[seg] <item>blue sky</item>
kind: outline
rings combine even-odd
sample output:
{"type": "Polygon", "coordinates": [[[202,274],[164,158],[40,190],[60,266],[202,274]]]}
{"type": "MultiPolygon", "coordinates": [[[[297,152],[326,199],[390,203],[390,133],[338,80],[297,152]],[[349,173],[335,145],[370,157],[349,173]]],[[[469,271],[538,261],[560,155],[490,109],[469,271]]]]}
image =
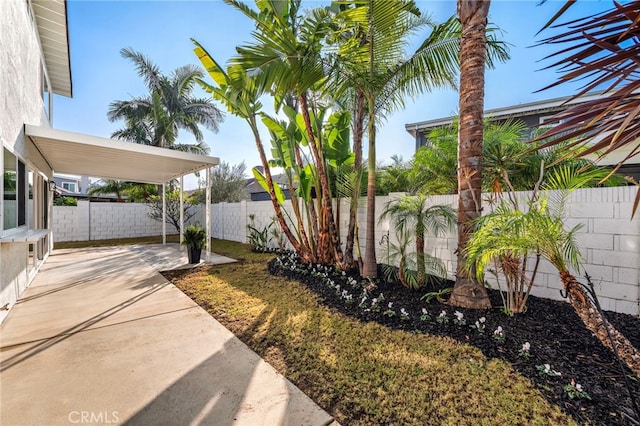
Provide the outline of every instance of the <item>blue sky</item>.
{"type": "MultiPolygon", "coordinates": [[[[144,86],[130,63],[119,55],[120,48],[130,47],[147,55],[166,73],[187,63],[200,64],[192,51],[191,36],[199,41],[218,62],[224,63],[236,52],[234,47],[250,40],[251,24],[244,16],[220,0],[180,1],[110,1],[68,0],[68,18],[74,98],[56,97],[54,107],[54,128],[107,137],[122,125],[107,121],[106,114],[110,102],[144,94],[144,86]]],[[[539,5],[537,0],[505,1],[493,0],[489,20],[503,30],[503,40],[512,44],[510,61],[486,72],[485,109],[491,109],[573,94],[577,86],[563,86],[539,93],[534,92],[553,82],[557,75],[554,70],[538,71],[549,62],[539,61],[551,51],[548,47],[531,47],[537,40],[535,34],[562,4],[558,0],[539,5]]],[[[457,91],[439,90],[408,101],[406,108],[388,117],[378,131],[377,156],[382,163],[396,153],[409,160],[413,154],[414,140],[405,130],[404,124],[448,116],[456,113],[458,102],[457,91]]],[[[217,134],[206,132],[206,140],[211,148],[211,154],[234,165],[244,160],[248,168],[260,164],[252,135],[244,122],[228,114],[217,134]]],[[[438,20],[443,20],[455,13],[455,1],[417,1],[420,8],[438,20]]],[[[578,1],[566,18],[581,16],[610,8],[611,1],[578,1]]],[[[322,5],[327,2],[302,0],[307,7],[322,5]]],[[[182,132],[181,142],[192,142],[192,136],[182,132]]],[[[195,180],[190,180],[190,186],[195,186],[195,180]]]]}

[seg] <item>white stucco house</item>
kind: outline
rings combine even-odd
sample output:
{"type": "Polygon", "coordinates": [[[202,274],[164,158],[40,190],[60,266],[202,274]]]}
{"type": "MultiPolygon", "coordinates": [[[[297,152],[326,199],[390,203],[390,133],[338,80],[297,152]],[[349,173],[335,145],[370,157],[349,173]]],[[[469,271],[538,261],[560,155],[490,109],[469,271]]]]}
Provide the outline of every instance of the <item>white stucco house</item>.
{"type": "Polygon", "coordinates": [[[0,141],[2,147],[0,155],[0,323],[32,280],[52,249],[51,229],[53,173],[91,176],[151,183],[160,185],[195,171],[208,170],[220,162],[217,158],[173,151],[59,130],[52,128],[54,112],[54,95],[71,97],[73,93],[67,18],[67,0],[1,0],[0,5],[0,141]]]}

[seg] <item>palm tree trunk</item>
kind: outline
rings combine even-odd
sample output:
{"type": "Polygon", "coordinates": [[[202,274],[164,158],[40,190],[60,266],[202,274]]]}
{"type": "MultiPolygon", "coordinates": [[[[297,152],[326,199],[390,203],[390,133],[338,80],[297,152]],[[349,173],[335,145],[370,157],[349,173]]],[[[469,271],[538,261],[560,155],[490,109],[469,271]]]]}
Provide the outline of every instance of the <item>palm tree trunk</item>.
{"type": "Polygon", "coordinates": [[[458,0],[457,6],[458,16],[462,26],[460,48],[460,82],[458,164],[458,238],[456,282],[449,303],[455,306],[476,309],[490,308],[490,303],[486,289],[474,278],[475,274],[464,269],[465,259],[463,251],[472,233],[471,223],[481,212],[482,147],[483,137],[484,77],[486,46],[486,29],[490,0],[458,0]]]}
{"type": "Polygon", "coordinates": [[[316,166],[321,187],[322,205],[321,219],[320,227],[318,231],[317,255],[319,263],[328,264],[340,264],[342,261],[342,253],[336,230],[327,176],[325,167],[324,160],[318,148],[311,124],[309,114],[307,101],[305,94],[299,94],[298,99],[300,104],[300,108],[305,124],[309,138],[311,149],[316,161],[316,166]]]}
{"type": "Polygon", "coordinates": [[[424,285],[426,281],[425,272],[425,256],[424,249],[425,245],[424,232],[424,226],[419,222],[416,227],[416,254],[417,260],[416,264],[417,270],[417,282],[420,287],[424,285]]]}
{"type": "Polygon", "coordinates": [[[617,330],[602,316],[585,289],[578,285],[575,277],[567,271],[559,271],[560,277],[563,287],[567,293],[568,300],[578,315],[585,325],[601,342],[606,347],[613,350],[607,332],[607,328],[617,348],[620,358],[639,379],[640,377],[640,351],[634,347],[624,335],[617,330]]]}
{"type": "Polygon", "coordinates": [[[367,225],[365,237],[365,255],[362,276],[366,278],[376,278],[377,274],[377,265],[375,249],[376,242],[375,239],[375,225],[376,221],[375,204],[375,191],[376,187],[375,176],[375,160],[376,156],[375,149],[375,123],[373,119],[373,99],[369,95],[369,102],[370,114],[368,126],[369,126],[369,144],[368,161],[367,200],[366,221],[367,225]]]}
{"type": "MultiPolygon", "coordinates": [[[[375,194],[376,150],[375,107],[373,87],[369,87],[367,95],[369,119],[368,126],[369,141],[368,142],[368,161],[367,168],[368,172],[367,187],[367,207],[366,220],[367,226],[365,240],[366,246],[362,276],[366,278],[376,278],[377,274],[377,265],[375,249],[375,223],[376,219],[375,208],[375,194]]],[[[374,52],[374,29],[371,24],[367,35],[369,51],[369,84],[373,86],[374,72],[374,61],[375,57],[374,52]]],[[[372,20],[374,5],[374,0],[369,0],[369,9],[370,23],[372,20]]]]}
{"type": "Polygon", "coordinates": [[[347,236],[344,255],[344,263],[347,269],[354,266],[354,257],[353,252],[354,248],[358,201],[360,193],[361,177],[360,171],[358,171],[362,163],[362,147],[364,114],[364,102],[365,100],[363,91],[358,88],[356,96],[356,106],[354,123],[353,138],[354,165],[353,168],[354,172],[358,173],[357,177],[353,185],[350,201],[349,219],[347,236]]]}
{"type": "Polygon", "coordinates": [[[270,196],[276,217],[281,228],[291,243],[294,250],[300,257],[303,262],[310,263],[316,261],[311,257],[313,255],[306,250],[303,250],[302,246],[291,230],[286,222],[282,212],[281,207],[277,200],[269,167],[258,130],[254,118],[248,121],[253,132],[260,159],[263,166],[269,194],[270,196]]]}
{"type": "MultiPolygon", "coordinates": [[[[293,182],[289,182],[289,189],[292,207],[298,223],[299,230],[301,242],[304,247],[312,254],[310,242],[305,229],[302,216],[300,211],[300,207],[298,203],[298,198],[295,194],[293,182]]],[[[296,161],[298,165],[298,167],[302,168],[304,167],[302,161],[300,153],[298,144],[295,144],[294,148],[296,161]]],[[[313,227],[310,231],[312,234],[313,239],[313,227]]],[[[311,202],[310,204],[312,207],[313,205],[311,202]]]]}

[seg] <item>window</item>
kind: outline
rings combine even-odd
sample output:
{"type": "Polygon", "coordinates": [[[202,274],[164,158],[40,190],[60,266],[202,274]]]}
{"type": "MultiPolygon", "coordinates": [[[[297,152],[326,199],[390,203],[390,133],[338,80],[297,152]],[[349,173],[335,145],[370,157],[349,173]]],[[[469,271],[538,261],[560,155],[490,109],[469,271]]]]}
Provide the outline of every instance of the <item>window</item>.
{"type": "Polygon", "coordinates": [[[25,163],[21,161],[12,153],[4,147],[3,152],[3,186],[2,191],[3,207],[3,229],[8,230],[26,225],[26,209],[27,205],[26,180],[26,168],[25,163]]]}
{"type": "Polygon", "coordinates": [[[26,225],[26,169],[25,165],[22,161],[18,160],[18,170],[17,179],[18,183],[17,188],[17,205],[18,221],[17,225],[22,226],[26,225]]]}
{"type": "Polygon", "coordinates": [[[72,182],[63,182],[62,184],[62,188],[71,192],[76,192],[76,183],[72,182]]]}
{"type": "Polygon", "coordinates": [[[11,152],[3,148],[3,229],[11,229],[17,227],[17,206],[16,202],[17,182],[16,178],[17,174],[16,157],[11,152]]]}
{"type": "Polygon", "coordinates": [[[36,229],[37,227],[35,220],[36,220],[35,210],[34,193],[37,177],[33,170],[29,170],[28,173],[28,221],[29,229],[36,229]]]}
{"type": "Polygon", "coordinates": [[[552,121],[553,117],[552,115],[548,116],[539,117],[539,124],[541,125],[545,125],[545,127],[554,127],[565,122],[565,120],[564,119],[558,120],[553,120],[552,121]]]}

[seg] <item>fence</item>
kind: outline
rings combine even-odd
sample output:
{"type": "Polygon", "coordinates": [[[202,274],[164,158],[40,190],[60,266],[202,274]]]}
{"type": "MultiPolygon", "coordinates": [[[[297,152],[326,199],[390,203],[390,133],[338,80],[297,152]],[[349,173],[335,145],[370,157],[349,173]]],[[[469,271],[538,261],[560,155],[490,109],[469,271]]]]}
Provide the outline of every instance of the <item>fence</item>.
{"type": "MultiPolygon", "coordinates": [[[[640,213],[631,221],[631,213],[637,187],[614,187],[576,190],[568,196],[566,225],[570,227],[582,223],[583,227],[577,238],[583,257],[583,270],[591,275],[602,305],[604,309],[636,315],[640,315],[640,213]]],[[[55,241],[85,240],[160,235],[162,230],[161,224],[148,218],[146,205],[125,203],[90,203],[80,201],[78,207],[54,206],[53,229],[55,241]]],[[[268,225],[274,216],[273,208],[270,201],[246,202],[237,203],[222,203],[212,205],[211,215],[212,235],[217,238],[241,242],[247,242],[247,224],[251,223],[250,217],[254,217],[255,226],[261,228],[268,225]]],[[[441,259],[446,265],[449,277],[453,279],[456,263],[457,234],[453,232],[438,238],[427,236],[426,249],[428,253],[441,259]]],[[[532,295],[553,299],[562,299],[559,291],[561,285],[556,271],[549,263],[541,262],[532,295]]],[[[388,263],[389,248],[398,241],[391,229],[388,242],[382,238],[387,232],[388,222],[377,222],[375,233],[376,237],[376,252],[378,261],[388,263]]],[[[340,202],[340,234],[343,240],[347,233],[349,204],[347,199],[340,202]]],[[[456,195],[430,197],[429,203],[434,204],[456,205],[456,195]]],[[[364,236],[366,232],[365,208],[358,210],[360,240],[364,251],[364,236]]],[[[376,212],[380,214],[387,201],[399,198],[401,193],[376,198],[376,212]]],[[[204,223],[204,209],[201,205],[192,221],[204,223]]],[[[290,201],[286,201],[285,208],[292,214],[290,201]]],[[[521,193],[519,197],[526,198],[527,193],[521,193]]],[[[172,226],[167,226],[168,232],[172,232],[172,226]]],[[[488,210],[490,206],[485,204],[483,209],[488,210]]]]}
{"type": "MultiPolygon", "coordinates": [[[[52,225],[54,242],[67,241],[83,241],[122,238],[154,236],[162,234],[162,223],[151,219],[148,214],[148,208],[145,204],[129,203],[93,203],[86,201],[78,201],[78,206],[54,206],[53,210],[52,225]]],[[[176,234],[177,232],[171,225],[167,225],[167,234],[176,234]]]]}

